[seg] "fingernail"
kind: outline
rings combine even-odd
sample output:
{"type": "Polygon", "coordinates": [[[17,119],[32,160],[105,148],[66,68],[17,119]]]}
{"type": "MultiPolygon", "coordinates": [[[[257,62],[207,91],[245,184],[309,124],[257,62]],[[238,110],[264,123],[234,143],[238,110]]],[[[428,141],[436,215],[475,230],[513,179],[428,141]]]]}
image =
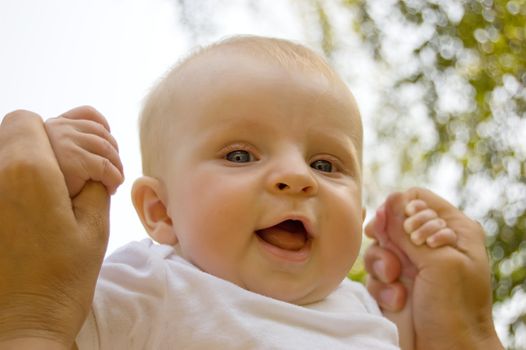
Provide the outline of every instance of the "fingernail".
{"type": "Polygon", "coordinates": [[[435,248],[436,243],[436,239],[435,236],[431,236],[426,239],[426,244],[431,248],[435,248]]]}
{"type": "Polygon", "coordinates": [[[424,242],[421,238],[418,232],[413,232],[410,236],[412,242],[416,245],[422,245],[424,242]]]}

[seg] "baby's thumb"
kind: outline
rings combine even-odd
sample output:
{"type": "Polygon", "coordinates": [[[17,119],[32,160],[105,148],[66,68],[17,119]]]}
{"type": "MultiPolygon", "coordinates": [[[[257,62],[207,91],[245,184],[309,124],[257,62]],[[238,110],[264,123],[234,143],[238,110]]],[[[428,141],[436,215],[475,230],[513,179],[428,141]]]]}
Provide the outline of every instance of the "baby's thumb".
{"type": "Polygon", "coordinates": [[[73,208],[79,229],[84,236],[85,240],[96,247],[91,247],[103,255],[106,249],[109,236],[109,217],[110,197],[105,187],[101,183],[97,182],[88,181],[79,194],[72,200],[73,208]]]}

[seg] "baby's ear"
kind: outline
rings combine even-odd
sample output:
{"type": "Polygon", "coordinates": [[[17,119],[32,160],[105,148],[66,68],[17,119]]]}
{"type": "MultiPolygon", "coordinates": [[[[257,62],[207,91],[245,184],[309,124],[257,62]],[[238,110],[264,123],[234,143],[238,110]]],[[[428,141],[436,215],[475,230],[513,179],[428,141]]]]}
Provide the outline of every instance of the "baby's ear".
{"type": "Polygon", "coordinates": [[[172,221],[168,214],[166,206],[162,198],[164,198],[164,187],[160,181],[152,177],[144,176],[137,179],[134,183],[132,189],[132,199],[134,206],[141,221],[146,230],[153,240],[161,244],[171,245],[175,245],[178,241],[173,229],[172,221]]]}

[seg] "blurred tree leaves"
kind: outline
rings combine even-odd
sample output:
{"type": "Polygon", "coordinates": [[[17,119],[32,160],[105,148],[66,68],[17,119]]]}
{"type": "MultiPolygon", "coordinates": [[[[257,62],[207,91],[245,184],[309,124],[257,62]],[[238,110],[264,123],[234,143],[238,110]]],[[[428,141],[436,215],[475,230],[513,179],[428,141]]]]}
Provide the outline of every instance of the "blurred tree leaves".
{"type": "MultiPolygon", "coordinates": [[[[448,176],[439,172],[440,164],[447,164],[458,171],[458,180],[456,190],[461,208],[483,223],[488,236],[487,242],[492,264],[494,301],[499,303],[509,298],[520,289],[526,290],[526,1],[522,0],[393,0],[389,1],[369,0],[340,0],[338,6],[340,11],[347,11],[354,20],[351,30],[359,34],[362,44],[370,49],[371,57],[387,74],[379,105],[371,115],[377,142],[396,152],[396,161],[390,164],[395,178],[405,185],[432,183],[435,176],[448,176]],[[423,133],[420,129],[432,130],[423,133]]],[[[335,44],[335,28],[330,24],[335,1],[311,0],[308,5],[318,14],[320,46],[329,58],[337,51],[346,49],[335,44]]],[[[526,315],[522,314],[510,323],[508,331],[512,336],[518,327],[525,327],[526,315]]],[[[369,166],[374,170],[386,166],[373,161],[369,166]]],[[[383,181],[377,173],[378,181],[383,181]]]]}

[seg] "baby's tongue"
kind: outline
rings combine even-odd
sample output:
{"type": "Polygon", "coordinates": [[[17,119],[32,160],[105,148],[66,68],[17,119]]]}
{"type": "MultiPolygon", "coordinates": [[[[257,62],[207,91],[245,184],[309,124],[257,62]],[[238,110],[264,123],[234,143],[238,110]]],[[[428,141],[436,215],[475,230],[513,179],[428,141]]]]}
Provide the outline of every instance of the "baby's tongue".
{"type": "Polygon", "coordinates": [[[282,249],[296,251],[294,250],[299,250],[305,245],[306,239],[306,234],[302,224],[294,224],[289,221],[284,222],[269,228],[257,231],[258,235],[264,240],[269,243],[282,249]]]}

